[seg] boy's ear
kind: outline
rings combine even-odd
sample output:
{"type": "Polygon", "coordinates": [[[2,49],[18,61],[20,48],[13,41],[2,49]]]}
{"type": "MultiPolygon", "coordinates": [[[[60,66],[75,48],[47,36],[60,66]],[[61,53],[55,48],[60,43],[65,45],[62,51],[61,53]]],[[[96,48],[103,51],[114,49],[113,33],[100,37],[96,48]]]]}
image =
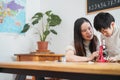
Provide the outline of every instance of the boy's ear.
{"type": "Polygon", "coordinates": [[[111,27],[114,27],[115,26],[115,22],[111,22],[111,27]]]}

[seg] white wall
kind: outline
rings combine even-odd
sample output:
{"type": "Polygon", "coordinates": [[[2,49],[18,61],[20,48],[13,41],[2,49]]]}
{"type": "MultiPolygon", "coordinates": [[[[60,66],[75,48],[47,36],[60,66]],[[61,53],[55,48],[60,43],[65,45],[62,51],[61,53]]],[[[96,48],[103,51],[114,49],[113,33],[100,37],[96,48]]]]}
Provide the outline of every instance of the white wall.
{"type": "MultiPolygon", "coordinates": [[[[57,36],[53,36],[52,34],[52,39],[50,47],[50,51],[51,50],[57,53],[64,53],[65,51],[65,46],[67,46],[73,39],[73,27],[74,27],[73,25],[76,19],[80,17],[84,17],[88,18],[91,22],[92,24],[93,22],[94,16],[98,13],[96,12],[97,13],[87,15],[86,10],[86,0],[41,0],[40,6],[41,11],[51,10],[59,15],[60,15],[60,16],[62,19],[62,24],[55,29],[58,31],[58,35],[57,36]]],[[[110,9],[112,10],[107,10],[107,12],[109,12],[115,17],[117,25],[119,25],[120,20],[119,17],[120,9],[113,9],[115,10],[110,9]]],[[[95,31],[95,34],[99,35],[98,36],[98,38],[100,33],[95,31]]]]}
{"type": "MultiPolygon", "coordinates": [[[[63,53],[65,52],[65,48],[73,39],[73,25],[75,20],[80,17],[84,17],[88,18],[93,24],[93,19],[94,17],[97,13],[87,15],[86,12],[86,0],[27,0],[26,11],[26,21],[29,22],[31,17],[33,16],[33,14],[39,11],[45,12],[47,10],[51,10],[55,13],[59,15],[62,19],[62,21],[61,25],[57,26],[56,29],[58,33],[58,35],[51,35],[51,44],[49,45],[49,49],[54,52],[59,53],[63,53]]],[[[0,61],[12,61],[16,58],[14,58],[14,54],[21,53],[28,53],[37,49],[36,46],[36,42],[38,39],[38,35],[35,35],[34,33],[34,29],[31,29],[24,35],[11,34],[5,33],[7,34],[0,33],[0,61]]],[[[120,9],[116,9],[112,10],[108,10],[107,12],[109,12],[115,17],[117,25],[119,25],[120,20],[119,17],[120,9]]],[[[13,80],[11,75],[7,75],[9,74],[4,75],[0,74],[0,80],[13,80]]],[[[97,34],[99,36],[97,32],[95,30],[95,34],[97,34]]]]}
{"type": "Polygon", "coordinates": [[[41,11],[51,10],[59,15],[62,19],[62,24],[56,28],[56,29],[58,33],[58,35],[57,36],[53,36],[52,39],[50,47],[50,51],[51,50],[57,53],[64,53],[65,51],[65,46],[67,46],[71,41],[72,43],[73,35],[73,26],[75,19],[79,18],[77,17],[85,16],[86,12],[85,14],[85,6],[87,5],[84,5],[86,1],[84,0],[41,0],[40,7],[41,5],[41,11]]]}

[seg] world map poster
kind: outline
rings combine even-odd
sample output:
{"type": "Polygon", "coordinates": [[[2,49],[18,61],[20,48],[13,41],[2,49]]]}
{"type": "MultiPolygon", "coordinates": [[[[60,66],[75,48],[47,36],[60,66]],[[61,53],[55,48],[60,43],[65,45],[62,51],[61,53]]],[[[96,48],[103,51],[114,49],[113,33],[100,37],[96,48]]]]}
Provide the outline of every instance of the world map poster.
{"type": "Polygon", "coordinates": [[[25,18],[26,18],[25,14],[25,10],[26,0],[0,0],[0,32],[15,33],[20,33],[22,30],[25,23],[25,18]]]}

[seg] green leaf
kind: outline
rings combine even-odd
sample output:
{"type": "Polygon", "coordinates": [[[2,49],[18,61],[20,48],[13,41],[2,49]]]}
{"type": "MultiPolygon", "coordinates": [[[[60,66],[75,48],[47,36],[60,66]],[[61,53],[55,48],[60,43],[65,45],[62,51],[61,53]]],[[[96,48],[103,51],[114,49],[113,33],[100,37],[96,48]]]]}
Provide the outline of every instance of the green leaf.
{"type": "Polygon", "coordinates": [[[51,29],[50,31],[54,34],[57,35],[57,32],[55,30],[51,29]]]}
{"type": "Polygon", "coordinates": [[[32,24],[34,25],[38,23],[39,23],[39,22],[43,17],[43,13],[37,13],[32,17],[33,20],[32,24]]]}
{"type": "Polygon", "coordinates": [[[50,33],[49,29],[48,31],[47,29],[43,34],[46,36],[50,33]]]}
{"type": "Polygon", "coordinates": [[[30,27],[30,25],[29,24],[25,24],[22,31],[20,32],[23,33],[27,32],[30,27]]]}
{"type": "Polygon", "coordinates": [[[38,23],[39,21],[39,19],[35,19],[32,23],[34,25],[38,23]]]}
{"type": "Polygon", "coordinates": [[[37,18],[42,18],[44,14],[40,12],[36,13],[32,18],[32,19],[37,18]]]}
{"type": "Polygon", "coordinates": [[[44,13],[48,16],[50,16],[50,13],[53,11],[50,10],[48,11],[47,11],[44,13]]]}
{"type": "Polygon", "coordinates": [[[61,22],[61,18],[57,15],[52,14],[51,17],[50,21],[48,18],[49,24],[49,26],[55,26],[60,24],[61,22]]]}

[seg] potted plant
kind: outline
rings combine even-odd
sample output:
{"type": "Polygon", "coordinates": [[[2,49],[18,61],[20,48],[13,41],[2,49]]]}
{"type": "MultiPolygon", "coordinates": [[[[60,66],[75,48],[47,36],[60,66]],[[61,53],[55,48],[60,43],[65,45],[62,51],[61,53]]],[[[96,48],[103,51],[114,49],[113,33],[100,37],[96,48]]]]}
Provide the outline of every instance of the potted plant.
{"type": "MultiPolygon", "coordinates": [[[[32,21],[32,25],[37,25],[35,24],[41,23],[42,29],[40,35],[39,33],[40,37],[40,41],[38,41],[38,43],[39,45],[40,43],[40,47],[38,46],[38,50],[41,50],[41,47],[43,49],[42,50],[48,50],[47,49],[47,46],[46,46],[43,48],[41,46],[42,46],[41,41],[43,44],[46,43],[48,44],[48,40],[47,42],[46,40],[50,33],[52,33],[56,35],[57,35],[57,33],[53,28],[61,23],[61,19],[58,15],[54,14],[53,14],[51,10],[47,11],[45,13],[39,12],[37,12],[34,16],[33,14],[32,21]],[[44,49],[45,47],[46,49],[44,49]]],[[[25,23],[23,30],[20,32],[22,33],[26,32],[30,27],[30,25],[28,22],[26,25],[25,23]]]]}

